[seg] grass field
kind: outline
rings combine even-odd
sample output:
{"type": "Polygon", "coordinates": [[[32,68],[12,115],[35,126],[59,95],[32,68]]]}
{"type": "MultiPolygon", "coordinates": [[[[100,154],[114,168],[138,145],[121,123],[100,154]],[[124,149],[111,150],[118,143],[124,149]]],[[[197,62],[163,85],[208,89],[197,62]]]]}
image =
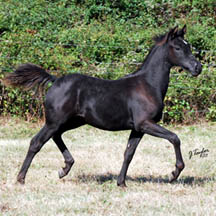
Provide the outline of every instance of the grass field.
{"type": "Polygon", "coordinates": [[[129,133],[128,131],[120,132],[106,132],[87,126],[65,133],[64,140],[75,159],[75,163],[70,173],[62,180],[58,180],[58,171],[64,164],[63,158],[53,141],[49,141],[34,159],[26,178],[26,182],[24,186],[16,184],[16,176],[21,166],[28,148],[30,139],[39,129],[41,124],[34,124],[15,119],[0,119],[0,215],[23,216],[36,215],[59,215],[120,215],[124,216],[155,215],[216,215],[216,134],[216,123],[203,123],[191,126],[171,126],[167,128],[177,133],[182,141],[182,151],[186,166],[177,182],[172,184],[168,183],[168,176],[174,168],[175,160],[174,151],[171,145],[165,140],[152,137],[147,135],[143,137],[128,171],[127,188],[120,188],[116,186],[116,180],[122,164],[124,151],[129,133]],[[195,155],[189,160],[189,152],[201,151],[203,149],[208,150],[207,155],[195,155]]]}

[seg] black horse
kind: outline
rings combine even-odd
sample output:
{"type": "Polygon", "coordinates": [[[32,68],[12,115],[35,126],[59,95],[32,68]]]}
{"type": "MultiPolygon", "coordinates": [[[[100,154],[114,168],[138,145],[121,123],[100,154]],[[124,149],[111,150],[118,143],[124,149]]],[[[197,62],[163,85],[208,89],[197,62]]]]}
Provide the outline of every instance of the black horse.
{"type": "Polygon", "coordinates": [[[118,186],[125,186],[125,180],[127,171],[136,149],[143,135],[146,134],[166,139],[172,143],[174,147],[176,158],[176,169],[171,173],[170,182],[177,179],[184,167],[184,163],[182,157],[180,147],[180,141],[177,135],[164,128],[156,123],[162,118],[163,102],[169,83],[169,79],[170,69],[174,66],[179,66],[191,72],[194,77],[201,73],[202,67],[192,54],[190,49],[190,45],[183,39],[186,32],[186,25],[182,29],[174,28],[167,33],[161,36],[155,37],[155,44],[152,48],[141,67],[135,72],[118,80],[105,80],[91,77],[79,74],[73,74],[57,78],[51,75],[41,68],[32,64],[25,64],[20,66],[15,72],[10,74],[4,79],[4,84],[12,86],[22,86],[27,89],[37,86],[44,86],[52,81],[52,85],[48,90],[45,102],[45,125],[31,141],[29,149],[21,169],[17,178],[17,182],[24,183],[27,171],[34,157],[48,140],[52,138],[62,153],[65,161],[65,167],[59,171],[59,177],[61,178],[67,175],[73,165],[74,160],[64,143],[61,137],[65,131],[79,127],[86,124],[105,130],[113,131],[122,130],[131,130],[131,132],[124,155],[124,161],[117,182],[118,186]]]}

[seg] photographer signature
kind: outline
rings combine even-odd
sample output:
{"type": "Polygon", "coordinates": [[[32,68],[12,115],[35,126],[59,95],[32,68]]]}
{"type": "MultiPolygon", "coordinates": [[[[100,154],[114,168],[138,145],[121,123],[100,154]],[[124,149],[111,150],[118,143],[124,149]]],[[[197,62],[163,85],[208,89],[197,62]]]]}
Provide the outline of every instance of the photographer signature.
{"type": "Polygon", "coordinates": [[[208,156],[209,150],[204,148],[201,149],[203,150],[195,149],[193,151],[189,151],[189,159],[190,159],[194,156],[200,156],[200,158],[203,158],[208,156]]]}

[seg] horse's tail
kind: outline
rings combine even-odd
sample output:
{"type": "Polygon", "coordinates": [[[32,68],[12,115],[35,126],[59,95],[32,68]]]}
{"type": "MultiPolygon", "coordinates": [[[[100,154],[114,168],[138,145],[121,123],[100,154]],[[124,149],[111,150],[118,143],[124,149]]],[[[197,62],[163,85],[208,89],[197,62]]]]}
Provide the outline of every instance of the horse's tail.
{"type": "Polygon", "coordinates": [[[28,63],[26,64],[20,65],[15,71],[7,76],[2,80],[4,85],[8,86],[17,87],[22,87],[26,90],[31,89],[36,86],[39,88],[42,88],[48,84],[48,83],[53,82],[58,78],[52,75],[51,75],[45,70],[38,66],[33,64],[28,63]]]}

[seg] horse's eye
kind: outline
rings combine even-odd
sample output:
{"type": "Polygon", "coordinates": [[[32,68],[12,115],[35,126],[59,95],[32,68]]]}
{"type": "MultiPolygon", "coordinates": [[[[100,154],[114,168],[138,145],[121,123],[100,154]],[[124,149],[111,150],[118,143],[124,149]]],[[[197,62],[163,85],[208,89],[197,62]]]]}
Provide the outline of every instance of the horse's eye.
{"type": "Polygon", "coordinates": [[[175,47],[176,52],[177,51],[180,51],[180,48],[179,47],[175,47]]]}

